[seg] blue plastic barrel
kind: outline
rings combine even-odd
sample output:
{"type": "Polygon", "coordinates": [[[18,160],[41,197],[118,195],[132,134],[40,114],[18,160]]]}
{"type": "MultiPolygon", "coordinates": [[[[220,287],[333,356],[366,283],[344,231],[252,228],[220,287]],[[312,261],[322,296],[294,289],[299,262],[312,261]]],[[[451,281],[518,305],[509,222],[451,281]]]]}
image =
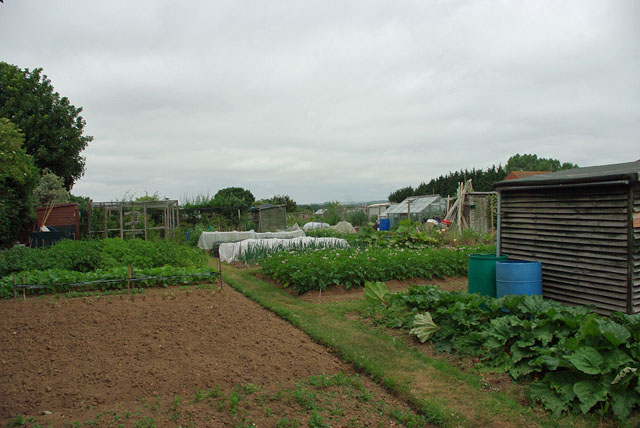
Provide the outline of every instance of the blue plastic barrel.
{"type": "Polygon", "coordinates": [[[500,298],[506,295],[542,295],[542,280],[541,263],[533,261],[509,260],[505,260],[496,262],[496,297],[500,298]]]}
{"type": "Polygon", "coordinates": [[[380,219],[379,230],[382,231],[388,231],[390,228],[390,219],[386,218],[382,218],[380,219]]]}

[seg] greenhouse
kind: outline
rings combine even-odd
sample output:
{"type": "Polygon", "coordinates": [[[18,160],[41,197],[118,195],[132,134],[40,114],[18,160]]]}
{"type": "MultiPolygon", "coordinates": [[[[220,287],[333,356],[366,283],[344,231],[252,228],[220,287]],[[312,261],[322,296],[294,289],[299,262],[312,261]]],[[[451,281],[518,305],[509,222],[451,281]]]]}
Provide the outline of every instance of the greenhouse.
{"type": "Polygon", "coordinates": [[[392,227],[397,226],[401,221],[409,218],[413,221],[422,222],[435,217],[442,217],[446,214],[447,204],[446,200],[439,195],[427,195],[423,196],[414,196],[407,198],[399,204],[389,207],[386,212],[392,227]]]}

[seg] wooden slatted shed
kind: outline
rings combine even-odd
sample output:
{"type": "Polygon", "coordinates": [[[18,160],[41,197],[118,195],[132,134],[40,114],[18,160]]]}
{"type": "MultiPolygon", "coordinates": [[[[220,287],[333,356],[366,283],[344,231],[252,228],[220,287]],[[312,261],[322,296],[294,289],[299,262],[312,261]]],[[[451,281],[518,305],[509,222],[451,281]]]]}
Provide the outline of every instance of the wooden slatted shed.
{"type": "Polygon", "coordinates": [[[264,232],[272,232],[284,230],[286,229],[286,205],[271,205],[268,204],[257,207],[251,207],[251,218],[257,228],[259,233],[264,232]]]}
{"type": "Polygon", "coordinates": [[[498,192],[497,254],[506,254],[513,259],[542,261],[543,296],[568,304],[592,305],[598,313],[608,314],[615,311],[631,314],[640,313],[640,161],[618,164],[580,168],[496,183],[494,187],[498,192]]]}

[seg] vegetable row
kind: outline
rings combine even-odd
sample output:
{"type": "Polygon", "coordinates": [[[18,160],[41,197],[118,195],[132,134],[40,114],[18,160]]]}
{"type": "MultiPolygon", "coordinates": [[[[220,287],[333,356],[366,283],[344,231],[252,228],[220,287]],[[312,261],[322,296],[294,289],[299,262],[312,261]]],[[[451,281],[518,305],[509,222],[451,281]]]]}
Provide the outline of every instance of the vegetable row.
{"type": "Polygon", "coordinates": [[[98,270],[91,272],[79,272],[61,269],[52,269],[41,271],[26,271],[0,278],[0,298],[14,297],[14,279],[16,282],[16,291],[24,288],[26,292],[42,294],[46,293],[59,292],[94,290],[106,291],[106,290],[127,288],[128,280],[136,287],[166,286],[181,284],[191,284],[213,281],[218,273],[211,267],[182,267],[165,266],[153,268],[134,269],[131,277],[128,267],[118,267],[105,270],[98,270]]]}
{"type": "Polygon", "coordinates": [[[433,286],[411,288],[408,292],[384,296],[389,308],[381,304],[371,307],[373,320],[389,327],[399,327],[420,332],[419,324],[428,325],[423,319],[427,312],[437,327],[431,329],[429,341],[440,351],[451,352],[478,357],[488,366],[507,373],[516,380],[532,380],[531,396],[557,415],[569,410],[585,413],[590,411],[611,412],[621,420],[640,405],[640,315],[631,316],[619,313],[606,317],[599,316],[586,307],[571,307],[536,296],[508,296],[498,299],[477,295],[442,291],[433,286]]]}
{"type": "Polygon", "coordinates": [[[467,275],[468,254],[480,252],[489,252],[496,247],[486,246],[482,247],[464,248],[423,249],[417,250],[382,248],[352,248],[336,250],[317,250],[300,253],[282,252],[267,257],[260,262],[262,272],[285,286],[289,286],[300,293],[312,290],[321,290],[332,284],[342,285],[347,288],[362,287],[366,281],[387,281],[392,279],[427,278],[440,278],[467,275]]]}
{"type": "Polygon", "coordinates": [[[0,276],[4,276],[12,273],[31,270],[62,269],[81,272],[89,272],[98,269],[107,269],[123,266],[132,265],[138,268],[150,268],[168,265],[182,267],[194,267],[205,266],[207,262],[206,255],[196,248],[167,241],[124,240],[116,238],[79,241],[64,240],[51,247],[42,249],[35,249],[23,247],[17,247],[0,252],[0,276]]]}

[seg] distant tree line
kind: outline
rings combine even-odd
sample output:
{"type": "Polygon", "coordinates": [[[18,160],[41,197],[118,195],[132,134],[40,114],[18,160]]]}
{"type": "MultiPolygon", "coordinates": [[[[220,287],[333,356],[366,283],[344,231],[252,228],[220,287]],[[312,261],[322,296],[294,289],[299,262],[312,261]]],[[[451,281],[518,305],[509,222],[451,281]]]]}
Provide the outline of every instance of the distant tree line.
{"type": "Polygon", "coordinates": [[[471,179],[475,191],[492,191],[494,183],[504,180],[510,171],[556,171],[575,168],[579,165],[568,162],[561,163],[558,159],[540,158],[534,154],[517,154],[509,158],[504,168],[500,163],[498,166],[494,165],[486,170],[482,169],[461,170],[442,175],[426,183],[424,182],[415,188],[408,186],[397,190],[391,193],[388,198],[390,202],[401,203],[406,197],[433,194],[438,194],[442,196],[455,195],[458,187],[458,183],[471,179]]]}

